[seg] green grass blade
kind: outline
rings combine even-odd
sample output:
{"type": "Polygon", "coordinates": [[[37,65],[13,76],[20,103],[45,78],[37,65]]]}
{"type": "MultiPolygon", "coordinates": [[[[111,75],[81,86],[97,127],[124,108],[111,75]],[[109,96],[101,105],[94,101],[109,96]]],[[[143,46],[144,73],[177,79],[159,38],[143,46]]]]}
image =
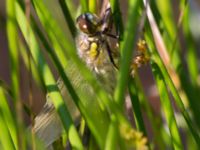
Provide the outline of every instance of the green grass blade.
{"type": "MultiPolygon", "coordinates": [[[[70,57],[70,56],[67,52],[68,49],[76,50],[75,49],[72,43],[72,42],[69,37],[69,36],[66,37],[56,21],[52,19],[52,16],[49,11],[45,6],[45,4],[41,1],[34,0],[32,1],[35,7],[35,9],[46,32],[47,33],[50,40],[55,50],[55,52],[61,63],[63,67],[66,67],[67,63],[67,61],[70,57]],[[62,48],[63,47],[65,48],[62,48]]],[[[36,24],[36,20],[35,22],[33,18],[32,20],[34,24],[36,24]]]]}
{"type": "Polygon", "coordinates": [[[89,8],[88,10],[88,1],[86,0],[80,0],[82,11],[83,13],[88,12],[89,8]]]}
{"type": "Polygon", "coordinates": [[[191,34],[190,27],[189,28],[189,23],[190,19],[189,21],[190,16],[189,12],[191,11],[189,7],[189,5],[183,5],[181,9],[182,10],[184,14],[182,26],[183,26],[183,31],[186,39],[188,51],[187,49],[187,58],[188,70],[190,75],[189,76],[193,85],[194,85],[197,83],[198,73],[199,75],[198,67],[198,63],[197,52],[194,44],[195,42],[191,34]]]}
{"type": "Polygon", "coordinates": [[[142,115],[141,108],[138,95],[138,91],[139,89],[135,86],[137,86],[136,83],[132,77],[128,86],[128,87],[131,99],[133,110],[134,108],[134,116],[137,129],[142,132],[146,137],[147,135],[143,119],[142,115]]]}
{"type": "Polygon", "coordinates": [[[20,82],[19,73],[19,61],[18,44],[17,40],[18,41],[17,37],[18,35],[17,31],[16,16],[15,4],[15,0],[8,0],[7,2],[6,0],[7,14],[7,31],[8,43],[10,63],[11,83],[12,89],[11,87],[14,105],[14,111],[16,114],[17,137],[17,139],[14,137],[12,136],[16,136],[16,135],[10,135],[14,138],[14,143],[16,147],[16,149],[25,149],[25,143],[23,126],[22,107],[20,100],[20,85],[19,80],[20,82]]]}
{"type": "MultiPolygon", "coordinates": [[[[165,132],[161,123],[162,122],[162,118],[154,112],[153,108],[152,108],[151,104],[145,95],[145,93],[141,82],[139,76],[135,76],[134,78],[135,82],[136,85],[138,90],[137,89],[137,94],[141,104],[140,106],[144,109],[144,111],[147,115],[153,131],[154,139],[153,144],[159,148],[157,149],[166,149],[165,147],[165,143],[167,143],[163,141],[169,137],[166,138],[162,136],[167,134],[169,134],[165,132]]],[[[151,146],[152,145],[149,141],[149,145],[151,146]]]]}
{"type": "Polygon", "coordinates": [[[174,149],[183,149],[182,143],[181,140],[178,129],[174,114],[173,108],[171,104],[167,90],[166,83],[165,84],[164,79],[158,67],[155,63],[152,63],[152,69],[156,82],[157,86],[160,96],[161,104],[163,112],[164,111],[167,123],[169,128],[174,149]]]}
{"type": "Polygon", "coordinates": [[[5,125],[5,121],[2,114],[2,110],[0,110],[0,126],[1,130],[0,139],[0,148],[2,145],[3,149],[8,150],[14,150],[15,148],[14,144],[13,143],[12,139],[6,124],[5,125]]]}
{"type": "Polygon", "coordinates": [[[183,23],[182,23],[184,35],[186,46],[187,51],[186,52],[186,59],[188,72],[189,73],[185,74],[185,69],[181,72],[184,72],[182,76],[182,85],[184,90],[187,95],[189,103],[189,107],[190,106],[195,118],[195,122],[196,122],[199,128],[200,128],[200,121],[199,117],[200,111],[200,105],[197,100],[199,98],[200,94],[198,91],[200,90],[200,86],[198,84],[198,78],[199,74],[198,67],[198,60],[197,47],[196,47],[194,38],[192,36],[189,25],[190,22],[189,17],[190,19],[189,14],[190,10],[189,5],[184,4],[181,9],[183,12],[183,23]]]}
{"type": "Polygon", "coordinates": [[[114,115],[111,119],[111,123],[110,123],[106,139],[105,150],[116,150],[118,137],[119,137],[117,123],[117,121],[114,115]]]}
{"type": "Polygon", "coordinates": [[[88,1],[88,4],[89,12],[97,14],[97,10],[96,6],[97,4],[96,0],[94,0],[90,1],[92,0],[88,1]]]}
{"type": "Polygon", "coordinates": [[[65,0],[59,0],[59,3],[65,18],[66,23],[67,23],[71,33],[74,38],[76,35],[76,28],[73,20],[68,8],[67,3],[65,0]]]}
{"type": "Polygon", "coordinates": [[[14,6],[15,0],[8,0],[6,5],[7,7],[7,18],[8,16],[7,25],[7,32],[9,48],[10,58],[11,74],[12,86],[13,96],[15,100],[19,98],[19,67],[18,51],[17,34],[16,20],[15,13],[15,4],[14,6]]]}
{"type": "Polygon", "coordinates": [[[34,80],[39,87],[43,87],[42,88],[43,91],[45,87],[43,81],[42,82],[42,77],[40,75],[34,62],[33,59],[30,59],[30,62],[31,64],[29,64],[28,52],[26,51],[28,51],[25,47],[24,42],[23,44],[21,40],[19,43],[19,45],[20,53],[22,58],[27,70],[30,71],[30,67],[31,68],[31,72],[34,80]],[[31,65],[31,67],[29,66],[31,65]]]}
{"type": "Polygon", "coordinates": [[[157,8],[158,9],[161,16],[161,18],[160,18],[162,21],[165,27],[165,32],[167,32],[171,40],[174,41],[177,33],[177,31],[175,23],[173,14],[172,5],[171,1],[169,0],[162,1],[156,0],[157,8]]]}
{"type": "Polygon", "coordinates": [[[1,130],[2,130],[1,137],[2,144],[4,145],[4,144],[8,146],[7,148],[11,148],[11,149],[15,147],[15,149],[18,149],[17,136],[16,122],[15,121],[12,114],[10,109],[6,98],[4,94],[4,91],[1,85],[0,86],[0,110],[1,116],[0,114],[1,121],[0,121],[2,125],[1,130]],[[5,132],[4,130],[3,128],[5,128],[5,132]],[[6,133],[3,133],[4,132],[6,133]],[[8,142],[10,143],[7,143],[8,142]]]}
{"type": "Polygon", "coordinates": [[[124,38],[124,42],[123,40],[120,46],[121,46],[121,53],[122,51],[120,67],[118,76],[118,80],[114,96],[114,98],[119,105],[122,106],[123,106],[125,93],[127,83],[128,83],[129,74],[129,70],[131,62],[132,55],[133,53],[133,49],[136,45],[137,39],[136,34],[139,15],[137,11],[138,11],[140,6],[141,6],[141,2],[139,1],[131,0],[129,4],[129,9],[128,20],[125,31],[124,38]]]}

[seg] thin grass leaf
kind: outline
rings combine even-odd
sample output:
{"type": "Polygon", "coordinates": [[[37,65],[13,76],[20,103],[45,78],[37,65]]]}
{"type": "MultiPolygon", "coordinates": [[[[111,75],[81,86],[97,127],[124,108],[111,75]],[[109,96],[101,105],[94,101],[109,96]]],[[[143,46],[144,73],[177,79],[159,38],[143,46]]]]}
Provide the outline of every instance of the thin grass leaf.
{"type": "Polygon", "coordinates": [[[1,127],[2,132],[1,135],[1,142],[5,149],[7,148],[14,149],[18,149],[17,136],[17,128],[16,123],[14,119],[10,109],[6,98],[4,94],[4,90],[3,89],[1,84],[0,87],[0,115],[1,120],[0,121],[2,126],[1,127]],[[4,130],[5,128],[5,132],[4,130]]]}
{"type": "Polygon", "coordinates": [[[138,12],[139,8],[141,5],[141,1],[137,1],[131,0],[129,3],[129,7],[128,20],[125,31],[124,37],[124,41],[122,41],[121,46],[121,53],[122,51],[120,67],[118,76],[118,80],[114,95],[114,98],[117,103],[121,106],[123,106],[125,93],[127,83],[128,83],[129,74],[129,70],[131,62],[132,55],[133,53],[133,49],[136,45],[137,39],[138,38],[137,35],[138,28],[137,27],[139,16],[138,12]]]}
{"type": "Polygon", "coordinates": [[[76,35],[76,28],[73,20],[68,8],[67,4],[65,0],[59,0],[59,3],[65,18],[66,23],[67,23],[71,33],[74,38],[76,35]]]}
{"type": "Polygon", "coordinates": [[[181,9],[183,12],[183,23],[182,23],[185,40],[187,43],[187,51],[186,55],[187,59],[186,59],[188,67],[189,75],[190,78],[193,85],[194,85],[197,83],[198,73],[199,75],[198,67],[198,63],[197,52],[194,43],[195,43],[194,38],[193,38],[190,30],[189,23],[190,14],[189,14],[191,10],[189,9],[191,9],[188,4],[185,4],[183,0],[182,3],[180,5],[181,9]]]}
{"type": "Polygon", "coordinates": [[[113,16],[114,20],[115,26],[117,33],[118,31],[119,37],[119,39],[121,42],[124,36],[124,28],[122,18],[122,13],[121,15],[119,0],[110,0],[110,3],[111,7],[114,17],[113,16]]]}
{"type": "Polygon", "coordinates": [[[110,123],[107,135],[106,140],[105,148],[103,149],[108,150],[116,150],[117,144],[117,140],[119,140],[118,138],[119,136],[117,124],[117,121],[114,115],[111,119],[111,123],[110,123]]]}
{"type": "Polygon", "coordinates": [[[0,139],[0,147],[3,147],[3,149],[10,150],[14,150],[15,148],[14,144],[13,143],[12,139],[6,124],[5,125],[5,121],[2,115],[2,110],[0,110],[0,126],[1,130],[0,139]]]}
{"type": "MultiPolygon", "coordinates": [[[[67,54],[66,50],[69,49],[75,49],[70,39],[66,37],[56,21],[52,19],[52,16],[45,6],[45,4],[41,1],[33,0],[35,1],[32,1],[36,11],[39,17],[41,22],[45,29],[45,30],[49,37],[50,41],[52,44],[55,50],[55,52],[61,63],[64,68],[67,64],[67,60],[69,59],[69,54],[67,54]],[[65,49],[61,48],[64,47],[65,49]]],[[[32,18],[33,23],[36,24],[36,23],[35,19],[32,18]]]]}
{"type": "Polygon", "coordinates": [[[136,83],[133,78],[131,78],[128,87],[131,99],[132,105],[134,111],[134,115],[136,126],[136,128],[140,131],[146,136],[147,136],[147,135],[144,123],[142,114],[141,109],[141,108],[138,95],[138,88],[135,86],[137,86],[136,83]]]}
{"type": "Polygon", "coordinates": [[[171,136],[171,140],[173,144],[174,149],[183,149],[183,148],[181,140],[178,129],[174,114],[173,108],[170,101],[167,90],[166,83],[165,84],[164,79],[158,67],[155,63],[152,63],[152,71],[154,75],[157,85],[158,90],[160,95],[161,104],[162,106],[162,110],[164,111],[166,119],[170,132],[171,136]]]}
{"type": "Polygon", "coordinates": [[[89,8],[88,10],[88,1],[86,0],[80,0],[82,11],[82,13],[88,12],[89,8]]]}
{"type": "MultiPolygon", "coordinates": [[[[169,56],[170,61],[171,65],[173,65],[174,68],[177,69],[183,64],[181,61],[181,51],[179,43],[178,35],[179,31],[179,27],[180,26],[176,25],[175,20],[173,14],[172,6],[171,2],[168,0],[161,4],[160,1],[154,1],[151,3],[155,3],[155,7],[151,7],[154,9],[152,9],[154,13],[153,12],[154,17],[156,14],[157,16],[160,15],[160,17],[159,18],[155,18],[158,24],[160,31],[162,31],[162,38],[165,43],[165,45],[166,49],[161,49],[158,51],[165,51],[169,56]],[[158,11],[154,11],[155,8],[158,11]]],[[[164,54],[165,52],[163,52],[164,54]]],[[[162,42],[161,43],[162,45],[162,42]]]]}
{"type": "Polygon", "coordinates": [[[181,25],[183,26],[183,30],[185,37],[184,35],[186,46],[186,59],[188,72],[187,74],[185,73],[187,70],[183,68],[181,73],[182,85],[184,90],[187,95],[189,103],[189,106],[187,107],[191,107],[191,111],[192,111],[195,118],[195,122],[196,122],[199,128],[200,128],[200,122],[199,115],[200,111],[199,109],[200,105],[197,100],[200,95],[198,91],[200,90],[200,88],[198,85],[198,73],[199,75],[198,66],[198,61],[196,48],[194,42],[195,44],[195,42],[191,34],[191,32],[189,28],[189,15],[190,9],[188,4],[181,4],[184,6],[180,6],[182,11],[183,19],[183,21],[181,25]]]}
{"type": "Polygon", "coordinates": [[[8,16],[7,25],[7,32],[9,48],[10,60],[11,72],[12,88],[14,100],[15,100],[16,102],[19,97],[19,69],[18,48],[17,37],[17,33],[15,11],[15,4],[14,6],[15,0],[8,0],[6,5],[7,7],[7,18],[8,16]]]}
{"type": "MultiPolygon", "coordinates": [[[[156,115],[152,108],[150,103],[148,99],[146,98],[144,90],[142,86],[142,84],[140,80],[139,76],[135,76],[135,83],[136,85],[138,90],[137,91],[138,98],[140,99],[141,107],[143,106],[144,110],[148,117],[148,119],[150,122],[153,131],[154,139],[154,143],[153,141],[154,146],[158,147],[158,149],[166,149],[165,145],[166,141],[165,139],[170,139],[166,136],[162,136],[167,134],[163,128],[162,123],[162,118],[160,116],[156,115]],[[165,138],[166,137],[168,138],[165,138]]],[[[149,143],[152,148],[150,141],[149,143]]]]}
{"type": "MultiPolygon", "coordinates": [[[[30,61],[31,65],[31,72],[33,76],[33,78],[36,83],[40,88],[41,86],[44,91],[44,87],[45,87],[41,77],[33,60],[34,59],[30,59],[31,63],[30,61]]],[[[19,43],[19,47],[21,48],[19,48],[21,56],[26,67],[29,72],[30,70],[30,66],[28,60],[29,62],[28,58],[29,60],[28,56],[29,58],[27,50],[21,40],[19,43]]]]}
{"type": "Polygon", "coordinates": [[[177,33],[177,31],[174,19],[172,7],[172,4],[170,0],[166,0],[162,2],[163,1],[156,0],[157,8],[158,9],[160,14],[162,18],[161,18],[164,25],[165,31],[163,32],[167,32],[169,36],[172,41],[176,39],[175,38],[177,33]]]}
{"type": "MultiPolygon", "coordinates": [[[[52,101],[59,115],[61,120],[63,123],[64,127],[67,132],[68,133],[70,142],[72,146],[73,147],[77,149],[83,149],[83,146],[80,139],[75,127],[73,124],[71,117],[65,105],[61,95],[57,86],[53,76],[49,68],[45,62],[45,61],[39,47],[32,31],[30,29],[29,38],[31,40],[29,40],[31,44],[29,46],[33,58],[38,68],[41,73],[48,92],[48,94],[52,99],[52,101]]],[[[17,20],[21,30],[26,40],[26,29],[25,25],[27,25],[24,23],[26,19],[23,12],[18,4],[16,2],[17,14],[17,20]]]]}
{"type": "Polygon", "coordinates": [[[16,117],[17,135],[17,139],[15,138],[16,134],[15,132],[14,135],[10,135],[13,137],[15,146],[17,149],[21,149],[24,150],[25,148],[25,143],[23,125],[24,124],[22,114],[22,106],[20,100],[20,96],[19,71],[18,43],[17,34],[16,15],[15,4],[15,0],[8,0],[6,4],[7,10],[7,18],[8,16],[7,25],[7,32],[8,42],[9,52],[10,64],[12,88],[11,87],[12,90],[14,106],[14,112],[16,113],[17,119],[16,117]]]}
{"type": "Polygon", "coordinates": [[[96,6],[97,4],[96,0],[94,0],[90,1],[92,0],[88,1],[88,4],[89,12],[97,14],[97,7],[96,6]]]}

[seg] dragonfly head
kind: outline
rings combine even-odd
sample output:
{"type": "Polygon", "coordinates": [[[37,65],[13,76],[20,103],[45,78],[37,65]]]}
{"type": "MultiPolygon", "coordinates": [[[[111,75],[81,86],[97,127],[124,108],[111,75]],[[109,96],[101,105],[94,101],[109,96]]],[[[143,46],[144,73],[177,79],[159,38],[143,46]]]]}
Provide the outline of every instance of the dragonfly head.
{"type": "Polygon", "coordinates": [[[78,27],[80,31],[86,33],[84,34],[93,35],[99,31],[100,23],[101,22],[99,18],[94,14],[90,13],[83,13],[85,14],[81,14],[77,19],[76,22],[78,27]]]}

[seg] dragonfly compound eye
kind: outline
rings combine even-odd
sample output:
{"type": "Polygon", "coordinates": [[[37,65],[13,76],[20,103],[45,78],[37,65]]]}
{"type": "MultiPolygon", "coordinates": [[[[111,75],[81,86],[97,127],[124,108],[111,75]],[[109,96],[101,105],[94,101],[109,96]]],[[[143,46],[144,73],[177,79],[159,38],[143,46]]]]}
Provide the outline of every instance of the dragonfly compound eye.
{"type": "Polygon", "coordinates": [[[76,21],[79,29],[83,32],[90,35],[95,34],[98,30],[99,23],[100,21],[99,22],[100,19],[94,14],[89,13],[85,13],[81,15],[77,18],[77,20],[76,21]]]}

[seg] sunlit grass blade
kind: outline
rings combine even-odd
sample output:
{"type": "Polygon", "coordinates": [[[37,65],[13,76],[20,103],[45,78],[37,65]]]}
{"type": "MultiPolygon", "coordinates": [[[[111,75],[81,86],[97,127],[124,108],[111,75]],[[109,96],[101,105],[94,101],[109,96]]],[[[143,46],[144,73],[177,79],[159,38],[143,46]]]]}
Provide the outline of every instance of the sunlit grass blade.
{"type": "Polygon", "coordinates": [[[171,140],[173,144],[174,149],[183,149],[183,144],[182,144],[178,129],[174,114],[173,108],[169,98],[167,86],[166,88],[166,82],[165,84],[164,79],[158,67],[155,63],[152,63],[152,69],[156,82],[160,97],[160,99],[163,112],[164,111],[166,119],[171,136],[171,140]]]}
{"type": "Polygon", "coordinates": [[[170,0],[165,0],[164,2],[157,0],[155,2],[157,5],[157,7],[161,16],[161,19],[165,27],[164,26],[165,30],[165,31],[168,35],[172,41],[176,39],[175,38],[177,33],[177,31],[174,19],[172,7],[172,4],[170,0]]]}
{"type": "MultiPolygon", "coordinates": [[[[15,148],[14,144],[12,140],[11,136],[6,124],[2,114],[2,110],[0,110],[0,126],[1,130],[0,139],[0,148],[4,147],[3,148],[3,149],[10,150],[14,150],[15,148]]],[[[18,149],[17,146],[16,148],[18,149]]]]}
{"type": "Polygon", "coordinates": [[[20,99],[20,89],[19,66],[19,60],[18,45],[18,41],[17,37],[18,35],[17,30],[16,19],[15,0],[8,0],[7,2],[6,0],[7,16],[7,33],[8,41],[9,55],[11,79],[11,88],[12,92],[14,107],[14,111],[17,117],[16,118],[16,124],[15,124],[17,127],[17,140],[14,136],[14,143],[17,149],[21,149],[24,150],[25,148],[25,140],[24,136],[25,134],[23,128],[24,123],[23,120],[22,111],[22,107],[20,99]]]}
{"type": "Polygon", "coordinates": [[[68,8],[67,4],[65,0],[59,0],[59,3],[65,18],[66,23],[67,23],[71,33],[74,38],[76,35],[76,28],[73,20],[68,8]]]}
{"type": "Polygon", "coordinates": [[[186,59],[188,66],[188,70],[190,74],[189,76],[191,80],[192,84],[196,85],[195,84],[197,83],[198,73],[199,75],[198,66],[197,50],[195,48],[195,41],[193,37],[192,36],[190,29],[189,18],[190,16],[189,12],[191,11],[189,5],[185,4],[181,4],[184,6],[180,6],[183,14],[183,20],[182,27],[183,25],[183,30],[187,44],[187,61],[186,59]]]}
{"type": "Polygon", "coordinates": [[[16,121],[13,117],[13,114],[12,114],[6,98],[4,92],[4,90],[1,84],[0,85],[0,104],[1,116],[0,114],[1,121],[0,121],[2,125],[1,129],[3,131],[1,132],[5,132],[5,134],[3,133],[1,133],[1,142],[3,146],[4,144],[8,146],[7,148],[11,148],[11,150],[14,146],[16,150],[17,148],[18,150],[17,135],[16,121]],[[2,129],[5,128],[5,131],[2,129]],[[10,143],[7,143],[8,142],[10,143]]]}
{"type": "Polygon", "coordinates": [[[28,51],[25,47],[24,43],[21,41],[19,43],[20,54],[26,67],[29,72],[30,70],[30,65],[31,65],[31,72],[34,80],[40,88],[41,87],[42,87],[43,91],[45,87],[41,77],[33,60],[34,59],[30,59],[31,62],[30,63],[32,64],[29,64],[28,60],[29,62],[28,58],[29,60],[28,56],[29,58],[28,53],[28,51]]]}
{"type": "Polygon", "coordinates": [[[107,135],[106,140],[105,148],[103,149],[108,150],[116,150],[117,144],[117,140],[119,140],[118,138],[119,136],[117,124],[117,121],[114,115],[111,119],[111,120],[108,131],[107,135]]]}
{"type": "Polygon", "coordinates": [[[9,49],[10,57],[11,75],[12,85],[13,97],[16,102],[19,97],[19,66],[18,51],[17,34],[16,19],[15,14],[15,0],[8,0],[6,5],[7,7],[7,18],[8,16],[7,25],[7,30],[9,49]]]}
{"type": "Polygon", "coordinates": [[[123,106],[125,93],[126,87],[128,82],[129,74],[129,70],[131,62],[131,60],[133,52],[133,48],[135,48],[137,41],[137,31],[139,30],[137,27],[139,20],[139,12],[138,14],[139,9],[141,6],[141,1],[136,1],[133,0],[129,1],[129,6],[128,19],[125,30],[123,41],[122,41],[120,46],[121,48],[121,54],[120,67],[118,75],[118,80],[117,85],[115,91],[114,98],[117,103],[121,106],[123,106]],[[130,33],[132,34],[129,34],[130,33]]]}
{"type": "MultiPolygon", "coordinates": [[[[149,101],[146,96],[141,82],[139,76],[135,76],[134,78],[136,86],[137,86],[137,95],[140,101],[141,106],[144,110],[148,117],[149,122],[152,128],[153,133],[154,137],[153,147],[154,145],[160,149],[165,149],[166,142],[165,142],[168,137],[166,139],[163,135],[169,134],[164,131],[161,121],[162,123],[162,119],[161,116],[156,114],[153,109],[150,102],[149,101]]],[[[149,141],[149,144],[152,148],[152,145],[149,141]]],[[[146,131],[148,131],[147,129],[146,131]]]]}
{"type": "MultiPolygon", "coordinates": [[[[71,40],[70,40],[69,36],[65,36],[63,32],[56,21],[52,19],[52,15],[50,13],[47,9],[42,1],[38,1],[34,0],[35,1],[32,1],[35,7],[36,12],[40,19],[40,20],[44,27],[46,32],[47,33],[50,40],[55,50],[55,52],[61,63],[63,67],[66,67],[67,63],[67,59],[68,60],[70,56],[69,55],[66,51],[68,49],[75,49],[73,45],[71,40]],[[64,45],[64,49],[62,48],[64,45]]],[[[33,23],[36,24],[36,23],[35,19],[32,19],[33,23]]]]}
{"type": "Polygon", "coordinates": [[[184,63],[180,62],[182,61],[181,56],[181,51],[179,43],[178,35],[179,31],[179,25],[176,25],[175,18],[174,14],[173,13],[172,5],[171,1],[167,0],[163,3],[159,3],[162,2],[158,0],[156,1],[155,1],[158,11],[159,15],[160,13],[161,18],[159,18],[160,23],[159,27],[162,31],[163,29],[162,37],[166,44],[165,45],[167,49],[168,54],[170,57],[170,61],[173,66],[176,70],[184,63]],[[175,49],[177,50],[174,50],[175,49]]]}
{"type": "Polygon", "coordinates": [[[88,1],[88,4],[89,12],[97,14],[97,6],[96,8],[97,3],[96,0],[92,0],[94,1],[88,1]]]}
{"type": "MultiPolygon", "coordinates": [[[[75,127],[73,124],[72,119],[65,105],[61,95],[55,81],[53,76],[49,68],[45,62],[44,58],[42,54],[32,31],[30,30],[29,36],[30,42],[32,44],[29,45],[30,51],[34,60],[36,64],[36,65],[41,73],[46,87],[48,92],[48,94],[51,98],[54,105],[60,117],[64,127],[68,134],[70,142],[72,146],[73,147],[79,149],[83,149],[83,146],[80,139],[75,127]],[[52,92],[52,87],[54,87],[54,89],[52,92]]],[[[26,19],[19,5],[16,2],[17,14],[17,20],[21,30],[26,40],[26,24],[24,23],[26,19]]]]}
{"type": "Polygon", "coordinates": [[[185,35],[184,37],[187,44],[186,45],[186,50],[187,48],[186,55],[186,60],[187,64],[188,74],[185,74],[185,72],[182,76],[182,85],[187,95],[189,103],[189,104],[188,108],[190,106],[195,118],[195,120],[200,130],[200,118],[199,120],[200,108],[199,110],[200,105],[197,100],[200,95],[200,94],[198,91],[200,90],[200,86],[198,84],[198,78],[199,74],[198,65],[198,56],[194,38],[192,36],[190,29],[189,10],[190,10],[189,5],[185,4],[184,3],[182,7],[181,5],[181,9],[183,14],[183,21],[181,25],[182,25],[184,34],[185,35]]]}
{"type": "Polygon", "coordinates": [[[88,1],[86,0],[80,0],[81,5],[83,14],[84,12],[88,12],[89,8],[88,9],[89,5],[88,7],[88,1]]]}
{"type": "Polygon", "coordinates": [[[132,77],[128,86],[128,87],[131,99],[132,105],[134,111],[134,115],[136,126],[136,127],[139,131],[143,132],[143,133],[146,137],[147,135],[144,123],[142,114],[141,109],[138,92],[139,89],[135,86],[137,86],[136,83],[132,77]]]}

